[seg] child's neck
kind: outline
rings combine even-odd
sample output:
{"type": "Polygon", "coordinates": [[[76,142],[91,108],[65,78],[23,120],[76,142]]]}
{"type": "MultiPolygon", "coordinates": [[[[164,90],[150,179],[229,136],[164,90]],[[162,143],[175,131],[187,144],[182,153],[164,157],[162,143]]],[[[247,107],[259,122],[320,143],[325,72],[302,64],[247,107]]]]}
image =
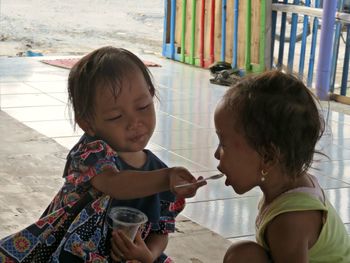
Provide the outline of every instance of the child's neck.
{"type": "Polygon", "coordinates": [[[284,177],[284,184],[280,182],[281,178],[278,178],[279,182],[277,180],[275,185],[274,182],[270,182],[266,189],[262,189],[264,193],[264,199],[265,205],[267,205],[273,201],[276,198],[282,194],[290,190],[301,187],[308,187],[313,188],[314,186],[312,182],[307,173],[304,173],[303,175],[298,178],[294,180],[291,180],[290,177],[284,177]]]}
{"type": "Polygon", "coordinates": [[[145,163],[147,159],[147,156],[145,152],[143,151],[140,151],[136,152],[118,152],[119,157],[125,162],[129,165],[135,168],[141,168],[145,163]]]}

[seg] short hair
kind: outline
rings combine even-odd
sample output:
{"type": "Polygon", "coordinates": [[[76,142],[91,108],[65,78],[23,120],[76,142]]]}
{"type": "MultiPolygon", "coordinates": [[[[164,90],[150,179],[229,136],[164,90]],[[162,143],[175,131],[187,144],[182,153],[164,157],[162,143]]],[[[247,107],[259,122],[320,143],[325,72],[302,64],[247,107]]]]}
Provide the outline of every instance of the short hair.
{"type": "Polygon", "coordinates": [[[115,98],[118,96],[123,78],[132,71],[140,70],[144,77],[148,85],[149,91],[152,97],[155,96],[155,88],[152,80],[152,76],[146,65],[134,54],[126,49],[109,46],[106,46],[93,51],[80,59],[72,68],[69,74],[68,81],[68,99],[71,107],[73,108],[75,123],[80,119],[88,120],[94,117],[95,113],[95,99],[97,89],[104,87],[110,88],[115,98]]]}
{"type": "Polygon", "coordinates": [[[224,96],[223,100],[225,106],[232,114],[232,119],[234,126],[238,129],[247,140],[250,146],[254,149],[266,160],[278,160],[282,165],[286,172],[296,178],[310,168],[312,162],[316,144],[323,134],[325,125],[324,120],[317,107],[317,99],[301,80],[289,73],[284,73],[281,71],[275,70],[244,78],[229,89],[224,96]]]}

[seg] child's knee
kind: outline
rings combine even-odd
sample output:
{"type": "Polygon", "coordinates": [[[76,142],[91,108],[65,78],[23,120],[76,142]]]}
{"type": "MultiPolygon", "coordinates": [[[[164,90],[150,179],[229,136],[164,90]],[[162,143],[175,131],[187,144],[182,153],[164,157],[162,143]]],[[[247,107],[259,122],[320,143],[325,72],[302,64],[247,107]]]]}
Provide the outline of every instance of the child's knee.
{"type": "Polygon", "coordinates": [[[234,243],[230,246],[226,253],[224,257],[224,263],[242,263],[246,262],[267,263],[269,262],[268,254],[267,253],[261,246],[256,243],[252,241],[242,241],[234,243]]]}

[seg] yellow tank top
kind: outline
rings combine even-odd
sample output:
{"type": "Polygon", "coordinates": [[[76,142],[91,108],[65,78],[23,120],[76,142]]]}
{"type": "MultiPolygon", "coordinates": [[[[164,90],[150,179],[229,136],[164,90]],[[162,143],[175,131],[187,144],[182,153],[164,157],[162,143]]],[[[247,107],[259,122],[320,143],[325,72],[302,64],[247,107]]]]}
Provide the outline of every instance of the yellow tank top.
{"type": "MultiPolygon", "coordinates": [[[[324,224],[318,239],[314,245],[309,251],[309,263],[350,263],[350,238],[341,219],[334,208],[326,198],[322,190],[316,181],[315,188],[311,188],[301,187],[285,193],[277,198],[268,206],[262,211],[259,208],[259,213],[256,222],[256,236],[257,242],[267,250],[269,251],[269,247],[265,241],[264,236],[267,225],[277,216],[283,213],[295,211],[318,210],[325,211],[325,217],[324,224]]],[[[312,178],[314,182],[317,178],[312,178]]]]}

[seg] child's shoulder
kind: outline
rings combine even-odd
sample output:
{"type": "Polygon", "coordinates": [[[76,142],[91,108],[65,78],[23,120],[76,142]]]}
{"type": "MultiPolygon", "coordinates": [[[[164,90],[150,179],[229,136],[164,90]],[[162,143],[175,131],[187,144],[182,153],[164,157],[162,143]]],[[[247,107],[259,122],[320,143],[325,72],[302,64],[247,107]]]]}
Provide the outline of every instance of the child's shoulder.
{"type": "Polygon", "coordinates": [[[77,144],[73,147],[69,153],[69,157],[74,161],[78,161],[87,164],[91,163],[92,164],[99,160],[113,157],[117,156],[117,152],[112,149],[106,142],[98,138],[92,137],[85,134],[80,139],[77,144]]]}

